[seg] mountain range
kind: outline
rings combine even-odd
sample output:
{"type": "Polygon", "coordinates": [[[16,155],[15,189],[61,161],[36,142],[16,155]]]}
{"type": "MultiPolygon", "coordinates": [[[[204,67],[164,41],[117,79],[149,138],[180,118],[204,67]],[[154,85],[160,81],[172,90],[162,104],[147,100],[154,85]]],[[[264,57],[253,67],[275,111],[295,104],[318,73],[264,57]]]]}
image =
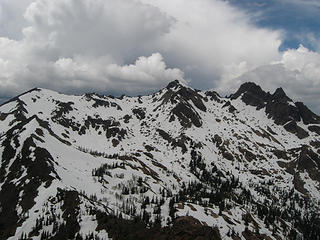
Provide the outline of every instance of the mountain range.
{"type": "Polygon", "coordinates": [[[176,80],[170,83],[164,88],[150,95],[133,97],[125,96],[117,97],[101,95],[95,93],[78,96],[65,95],[46,89],[35,88],[12,99],[0,106],[0,239],[202,239],[263,239],[267,240],[290,239],[320,239],[320,118],[301,102],[294,102],[281,87],[271,94],[252,82],[245,83],[231,96],[223,97],[214,91],[202,91],[191,88],[176,80]]]}

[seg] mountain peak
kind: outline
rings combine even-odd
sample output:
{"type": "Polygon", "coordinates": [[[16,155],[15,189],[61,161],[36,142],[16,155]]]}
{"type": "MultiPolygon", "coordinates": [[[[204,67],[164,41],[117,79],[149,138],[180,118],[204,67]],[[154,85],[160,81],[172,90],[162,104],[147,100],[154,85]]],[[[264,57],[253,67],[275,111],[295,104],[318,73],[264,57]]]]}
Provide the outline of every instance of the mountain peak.
{"type": "Polygon", "coordinates": [[[168,84],[166,88],[169,89],[178,89],[179,87],[181,88],[188,87],[185,83],[181,81],[176,79],[177,80],[172,81],[168,84]]]}
{"type": "Polygon", "coordinates": [[[19,97],[23,96],[29,93],[31,93],[37,91],[38,91],[38,92],[42,90],[43,89],[38,88],[35,88],[31,89],[23,93],[16,96],[11,99],[10,99],[7,101],[1,104],[0,103],[0,107],[8,103],[19,100],[19,97]]]}
{"type": "Polygon", "coordinates": [[[175,104],[176,103],[191,104],[187,102],[190,101],[194,104],[196,108],[200,109],[202,111],[206,111],[206,107],[204,103],[203,102],[203,98],[204,98],[200,93],[199,95],[199,91],[194,89],[187,86],[183,83],[178,80],[174,80],[168,84],[166,88],[168,91],[165,93],[163,98],[166,103],[166,100],[170,99],[170,102],[175,104]]]}
{"type": "Polygon", "coordinates": [[[273,99],[285,101],[292,101],[286,94],[282,88],[280,87],[281,88],[277,88],[275,92],[273,93],[272,98],[273,99]]]}
{"type": "Polygon", "coordinates": [[[246,82],[242,84],[239,89],[234,95],[239,95],[246,92],[257,93],[262,92],[260,91],[264,92],[263,91],[260,86],[253,82],[246,82]]]}
{"type": "Polygon", "coordinates": [[[284,88],[280,87],[279,88],[278,87],[273,95],[286,96],[286,94],[283,89],[284,88]]]}
{"type": "Polygon", "coordinates": [[[301,114],[299,110],[294,103],[286,94],[282,88],[280,87],[281,88],[277,88],[275,92],[271,95],[271,97],[266,106],[266,113],[267,113],[269,117],[273,118],[276,124],[284,125],[285,124],[291,121],[298,122],[299,122],[301,118],[301,114]]]}
{"type": "Polygon", "coordinates": [[[259,108],[263,108],[265,106],[265,102],[269,99],[270,95],[270,94],[262,90],[260,86],[252,82],[247,82],[243,84],[242,84],[236,93],[231,96],[231,99],[236,99],[242,96],[241,99],[248,105],[255,106],[259,108]]]}

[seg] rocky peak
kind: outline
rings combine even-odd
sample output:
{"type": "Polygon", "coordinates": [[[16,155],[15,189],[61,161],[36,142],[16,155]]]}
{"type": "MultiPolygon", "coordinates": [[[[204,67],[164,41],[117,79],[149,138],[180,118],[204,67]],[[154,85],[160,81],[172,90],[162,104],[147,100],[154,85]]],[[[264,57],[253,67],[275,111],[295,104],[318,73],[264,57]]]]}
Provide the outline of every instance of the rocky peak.
{"type": "Polygon", "coordinates": [[[265,106],[265,102],[269,100],[270,98],[270,94],[262,90],[261,87],[256,84],[252,82],[247,82],[243,84],[242,84],[236,93],[231,96],[231,99],[236,99],[240,97],[242,94],[242,101],[246,103],[248,105],[255,106],[259,109],[263,108],[265,106]]]}
{"type": "Polygon", "coordinates": [[[253,82],[246,82],[242,84],[238,90],[235,95],[240,94],[246,92],[250,92],[254,93],[255,92],[259,92],[263,91],[260,86],[256,84],[253,82]]]}
{"type": "Polygon", "coordinates": [[[199,128],[202,124],[202,121],[197,109],[202,110],[200,111],[206,112],[207,109],[203,101],[207,98],[200,93],[196,90],[186,86],[182,84],[177,80],[169,83],[159,101],[161,101],[161,104],[155,108],[155,110],[164,105],[168,103],[172,104],[174,106],[170,113],[171,114],[170,121],[174,121],[177,118],[180,123],[183,127],[190,127],[193,125],[199,128]]]}
{"type": "Polygon", "coordinates": [[[175,80],[171,82],[167,85],[167,87],[165,88],[170,89],[175,89],[179,87],[180,86],[181,88],[182,85],[179,80],[175,80]]]}
{"type": "Polygon", "coordinates": [[[201,99],[203,99],[203,97],[199,94],[199,90],[196,90],[185,85],[178,80],[176,80],[169,83],[166,88],[171,94],[171,98],[179,99],[187,101],[191,100],[195,105],[198,108],[203,111],[205,111],[206,110],[204,104],[201,102],[200,104],[201,99]]]}
{"type": "Polygon", "coordinates": [[[261,89],[261,87],[252,82],[248,82],[243,84],[242,84],[237,92],[231,96],[231,99],[238,99],[241,95],[241,100],[248,105],[255,106],[260,109],[265,107],[266,114],[275,121],[275,123],[279,125],[283,125],[286,130],[296,135],[301,139],[310,135],[296,124],[302,119],[305,124],[320,124],[320,117],[315,114],[307,108],[304,104],[300,103],[294,104],[292,100],[287,96],[285,92],[281,87],[276,89],[276,90],[273,94],[267,93],[261,89]]]}
{"type": "Polygon", "coordinates": [[[280,124],[283,125],[293,120],[294,121],[300,121],[300,116],[299,111],[295,106],[292,101],[286,94],[282,88],[277,88],[275,92],[271,95],[271,98],[268,102],[266,106],[266,113],[267,113],[269,117],[274,119],[276,124],[280,124]]]}
{"type": "Polygon", "coordinates": [[[205,94],[211,101],[213,100],[220,103],[221,101],[220,97],[221,99],[221,97],[217,92],[213,91],[206,91],[205,94]]]}
{"type": "Polygon", "coordinates": [[[272,96],[272,100],[275,100],[279,102],[285,102],[292,101],[286,94],[282,88],[280,87],[281,88],[277,88],[275,92],[274,92],[272,96]]]}

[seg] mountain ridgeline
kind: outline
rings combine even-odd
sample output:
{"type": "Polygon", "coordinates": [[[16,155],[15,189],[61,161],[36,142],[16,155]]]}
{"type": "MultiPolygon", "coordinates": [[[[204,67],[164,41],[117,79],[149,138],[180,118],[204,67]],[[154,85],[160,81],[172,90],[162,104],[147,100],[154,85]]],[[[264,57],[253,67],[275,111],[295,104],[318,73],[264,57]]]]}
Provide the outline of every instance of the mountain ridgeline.
{"type": "Polygon", "coordinates": [[[175,80],[154,94],[135,97],[124,96],[120,97],[106,96],[92,93],[79,96],[71,96],[44,89],[33,89],[10,100],[0,106],[0,239],[116,239],[218,239],[263,239],[267,240],[290,239],[320,240],[320,118],[300,102],[295,102],[287,96],[283,89],[279,88],[272,94],[264,91],[254,83],[244,83],[231,97],[221,97],[217,92],[195,90],[175,80]]]}

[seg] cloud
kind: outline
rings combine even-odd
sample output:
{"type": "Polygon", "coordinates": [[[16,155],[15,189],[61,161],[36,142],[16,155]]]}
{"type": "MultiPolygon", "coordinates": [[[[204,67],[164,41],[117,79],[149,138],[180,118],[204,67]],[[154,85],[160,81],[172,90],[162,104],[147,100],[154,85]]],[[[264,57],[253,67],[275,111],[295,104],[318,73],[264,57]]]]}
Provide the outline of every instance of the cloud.
{"type": "MultiPolygon", "coordinates": [[[[24,16],[28,24],[19,26],[14,35],[20,31],[23,35],[21,39],[15,39],[9,36],[0,38],[0,96],[8,97],[33,87],[44,87],[64,92],[109,91],[117,92],[121,90],[125,93],[135,94],[141,92],[145,93],[160,87],[175,79],[183,80],[183,74],[179,69],[167,67],[161,54],[157,52],[154,46],[161,36],[169,32],[174,19],[161,12],[158,8],[135,1],[127,0],[110,1],[96,0],[38,0],[25,7],[24,16]]],[[[1,2],[1,9],[7,8],[8,2],[1,2]]]]}
{"type": "MultiPolygon", "coordinates": [[[[183,72],[175,68],[167,68],[166,64],[163,59],[160,53],[155,53],[148,57],[139,57],[134,64],[127,65],[109,64],[103,59],[96,61],[91,61],[87,59],[78,58],[74,59],[68,58],[59,59],[53,66],[53,71],[55,79],[64,79],[71,87],[78,88],[77,91],[84,89],[88,89],[92,88],[106,91],[119,92],[120,88],[123,92],[133,94],[137,93],[154,91],[160,86],[169,82],[175,79],[185,82],[183,72]]],[[[47,87],[57,89],[62,83],[55,84],[47,87]]]]}
{"type": "Polygon", "coordinates": [[[82,93],[87,91],[110,92],[117,94],[124,94],[122,93],[133,94],[144,93],[154,91],[160,87],[175,79],[185,82],[183,72],[176,68],[168,68],[160,53],[155,53],[148,57],[139,57],[135,64],[125,65],[112,64],[108,58],[92,59],[83,56],[79,56],[72,58],[60,58],[56,61],[25,65],[10,61],[5,61],[0,58],[0,96],[9,96],[16,93],[16,91],[22,88],[29,89],[35,86],[39,86],[53,90],[71,93],[82,93]]]}
{"type": "Polygon", "coordinates": [[[258,66],[265,64],[280,58],[281,55],[278,50],[281,43],[282,35],[282,31],[274,31],[257,27],[252,24],[252,16],[238,9],[223,1],[213,0],[191,0],[187,1],[181,0],[162,1],[152,0],[143,0],[143,2],[156,6],[164,12],[176,19],[171,31],[164,38],[162,49],[163,55],[186,73],[186,76],[192,76],[192,79],[198,83],[196,87],[210,86],[215,86],[220,78],[227,78],[240,76],[246,71],[251,70],[258,66]]]}
{"type": "Polygon", "coordinates": [[[249,81],[255,82],[260,85],[264,89],[273,92],[278,87],[283,87],[289,96],[295,101],[302,101],[313,109],[312,110],[319,114],[320,112],[319,96],[320,88],[320,54],[309,50],[301,45],[298,49],[291,49],[284,52],[280,61],[275,62],[267,65],[261,66],[253,70],[246,73],[240,77],[234,80],[225,81],[220,85],[219,89],[229,89],[229,93],[235,90],[241,83],[249,81]]]}
{"type": "Polygon", "coordinates": [[[297,39],[304,44],[302,45],[307,45],[311,48],[317,52],[320,52],[320,32],[314,32],[308,31],[310,32],[305,32],[296,34],[296,39],[297,39]]]}
{"type": "Polygon", "coordinates": [[[111,56],[117,61],[122,62],[135,60],[138,56],[149,54],[154,43],[163,35],[169,31],[174,19],[164,14],[154,7],[130,0],[119,0],[115,1],[109,0],[37,0],[30,5],[25,13],[25,17],[30,23],[30,27],[24,30],[25,38],[29,43],[40,41],[45,44],[42,49],[38,49],[43,55],[45,53],[55,60],[60,57],[72,57],[76,54],[80,54],[94,56],[111,56]]]}
{"type": "MultiPolygon", "coordinates": [[[[190,80],[193,87],[207,88],[216,85],[218,79],[237,77],[246,71],[279,58],[280,32],[257,28],[250,23],[250,16],[224,2],[216,0],[192,0],[188,1],[176,0],[155,1],[151,0],[114,0],[29,0],[28,4],[21,7],[13,15],[23,14],[26,21],[21,25],[21,17],[14,33],[0,39],[0,62],[1,66],[0,83],[2,94],[15,94],[30,87],[48,87],[65,92],[84,91],[99,91],[103,89],[122,90],[128,93],[150,91],[150,87],[161,87],[175,78],[184,78],[190,80]],[[21,39],[12,37],[22,32],[21,39]]],[[[4,0],[0,6],[8,8],[9,0],[4,0]]],[[[17,0],[12,0],[11,9],[18,4],[17,0]]]]}
{"type": "Polygon", "coordinates": [[[22,28],[26,26],[26,22],[23,16],[24,13],[27,7],[33,0],[22,0],[24,1],[16,0],[1,0],[0,5],[0,37],[7,37],[13,39],[21,39],[22,37],[22,28]]]}

